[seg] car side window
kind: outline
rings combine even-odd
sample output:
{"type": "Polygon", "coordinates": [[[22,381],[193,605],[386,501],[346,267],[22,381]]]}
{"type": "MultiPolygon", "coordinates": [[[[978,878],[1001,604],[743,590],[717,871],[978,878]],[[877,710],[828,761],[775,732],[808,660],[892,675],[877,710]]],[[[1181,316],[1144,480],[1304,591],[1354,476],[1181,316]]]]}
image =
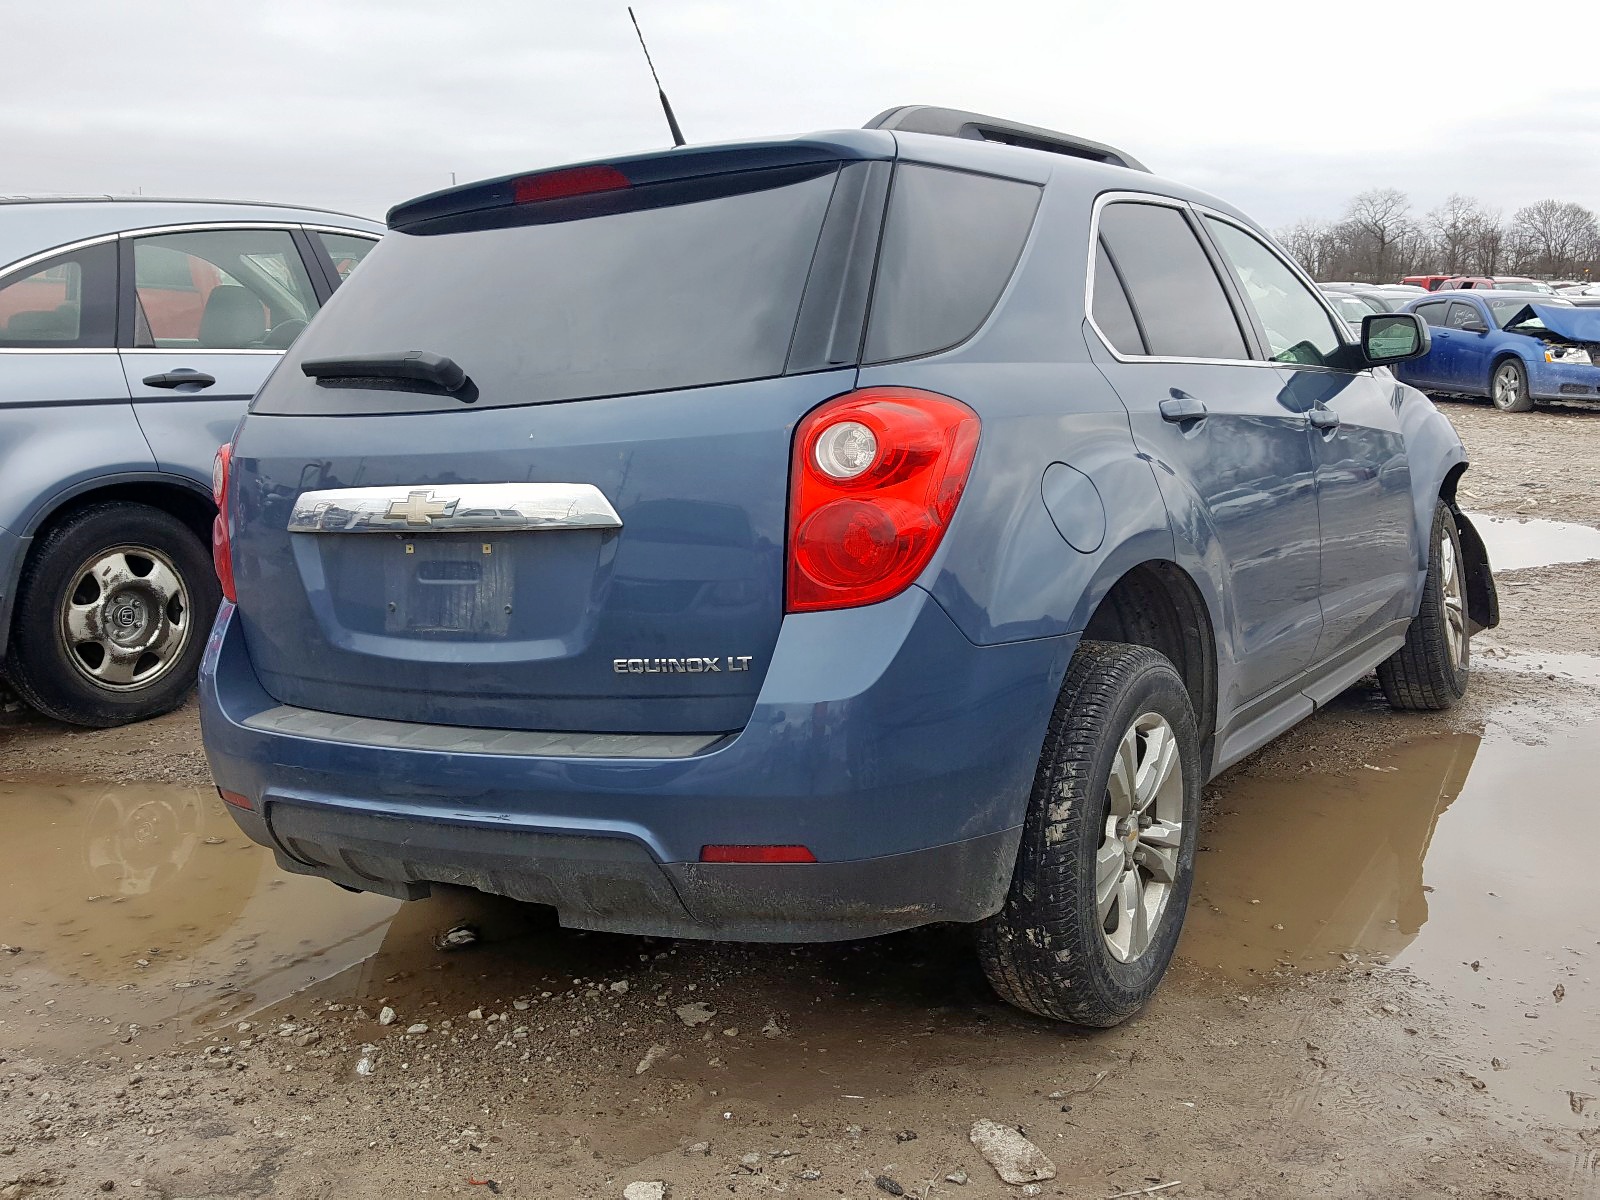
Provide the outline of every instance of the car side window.
{"type": "MultiPolygon", "coordinates": [[[[1151,356],[1239,360],[1249,358],[1244,336],[1222,284],[1190,223],[1181,211],[1171,206],[1133,201],[1119,201],[1104,206],[1098,226],[1102,245],[1126,289],[1126,297],[1151,356]]],[[[1104,331],[1115,316],[1107,310],[1105,322],[1098,301],[1094,309],[1095,323],[1104,331]]]]}
{"type": "Polygon", "coordinates": [[[0,281],[0,348],[88,349],[115,346],[116,274],[116,243],[104,242],[71,251],[25,268],[0,281]]]}
{"type": "Polygon", "coordinates": [[[313,235],[327,254],[336,274],[337,282],[341,283],[377,244],[377,239],[323,231],[315,231],[313,235]]]}
{"type": "Polygon", "coordinates": [[[1487,327],[1482,317],[1471,305],[1461,302],[1454,302],[1450,304],[1446,324],[1448,328],[1472,332],[1484,332],[1487,327]]]}
{"type": "Polygon", "coordinates": [[[1103,240],[1097,243],[1093,287],[1092,314],[1096,324],[1115,350],[1126,355],[1146,355],[1148,351],[1124,287],[1107,252],[1103,240]]]}
{"type": "Polygon", "coordinates": [[[200,230],[134,239],[135,346],[210,349],[285,349],[319,307],[304,263],[290,232],[276,229],[200,230]]]}
{"type": "Polygon", "coordinates": [[[1333,320],[1313,292],[1278,255],[1257,238],[1232,223],[1206,217],[1207,226],[1261,324],[1272,360],[1296,365],[1328,365],[1344,343],[1333,320]]]}
{"type": "Polygon", "coordinates": [[[1429,325],[1435,327],[1442,327],[1445,323],[1448,305],[1443,301],[1434,301],[1418,305],[1414,312],[1419,316],[1429,325]]]}

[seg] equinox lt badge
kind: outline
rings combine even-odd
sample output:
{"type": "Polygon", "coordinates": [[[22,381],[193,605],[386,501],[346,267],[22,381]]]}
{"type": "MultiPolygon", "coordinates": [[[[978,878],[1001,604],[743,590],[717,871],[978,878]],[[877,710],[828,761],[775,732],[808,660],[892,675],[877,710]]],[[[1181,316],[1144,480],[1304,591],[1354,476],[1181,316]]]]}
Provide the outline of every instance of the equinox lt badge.
{"type": "Polygon", "coordinates": [[[665,658],[618,658],[613,660],[613,671],[618,674],[677,673],[722,673],[726,661],[726,672],[748,672],[753,656],[709,657],[665,658]]]}

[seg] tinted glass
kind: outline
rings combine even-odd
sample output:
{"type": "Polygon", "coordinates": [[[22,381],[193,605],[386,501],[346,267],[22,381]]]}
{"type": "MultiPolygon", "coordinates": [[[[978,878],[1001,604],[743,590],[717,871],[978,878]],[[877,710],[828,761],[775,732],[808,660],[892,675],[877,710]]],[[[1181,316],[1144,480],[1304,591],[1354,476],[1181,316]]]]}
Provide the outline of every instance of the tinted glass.
{"type": "Polygon", "coordinates": [[[1125,291],[1102,242],[1097,243],[1092,312],[1095,323],[1115,350],[1126,355],[1142,355],[1148,353],[1125,291]]]}
{"type": "Polygon", "coordinates": [[[1343,343],[1334,323],[1313,291],[1263,242],[1235,225],[1207,217],[1207,225],[1264,331],[1270,357],[1279,362],[1303,365],[1326,365],[1343,343]]]}
{"type": "Polygon", "coordinates": [[[878,362],[924,355],[954,346],[972,335],[990,313],[1016,267],[1042,192],[1036,185],[925,166],[902,164],[895,171],[881,248],[866,341],[866,360],[878,362]]]}
{"type": "Polygon", "coordinates": [[[288,347],[318,307],[305,267],[290,232],[283,230],[215,230],[137,238],[132,245],[137,303],[136,346],[213,349],[282,349],[288,347]]]}
{"type": "MultiPolygon", "coordinates": [[[[578,219],[427,235],[389,232],[335,295],[310,335],[296,346],[295,360],[418,349],[452,358],[478,387],[477,406],[519,405],[693,387],[781,375],[812,258],[837,172],[829,172],[797,182],[786,172],[782,185],[679,204],[642,207],[578,219]]],[[[310,386],[291,361],[261,394],[256,411],[414,411],[461,406],[454,396],[310,386]]]]}
{"type": "Polygon", "coordinates": [[[377,244],[376,239],[328,232],[314,232],[312,236],[317,239],[331,260],[338,281],[342,282],[377,244]]]}
{"type": "Polygon", "coordinates": [[[1121,201],[1105,207],[1100,218],[1101,238],[1117,267],[1144,332],[1150,354],[1158,356],[1233,359],[1248,358],[1245,342],[1221,283],[1194,232],[1183,215],[1172,207],[1121,201]]]}
{"type": "Polygon", "coordinates": [[[104,243],[68,253],[21,271],[0,282],[0,345],[18,348],[93,348],[114,346],[116,249],[113,243],[104,243]]]}
{"type": "Polygon", "coordinates": [[[1347,323],[1359,329],[1365,316],[1373,313],[1375,309],[1359,298],[1347,295],[1337,295],[1329,293],[1329,299],[1339,314],[1347,323]]]}
{"type": "Polygon", "coordinates": [[[1448,328],[1460,330],[1481,330],[1484,326],[1483,318],[1468,304],[1457,302],[1450,305],[1446,324],[1448,328]]]}
{"type": "Polygon", "coordinates": [[[1413,311],[1431,326],[1438,327],[1444,326],[1448,305],[1441,300],[1420,305],[1413,311]]]}

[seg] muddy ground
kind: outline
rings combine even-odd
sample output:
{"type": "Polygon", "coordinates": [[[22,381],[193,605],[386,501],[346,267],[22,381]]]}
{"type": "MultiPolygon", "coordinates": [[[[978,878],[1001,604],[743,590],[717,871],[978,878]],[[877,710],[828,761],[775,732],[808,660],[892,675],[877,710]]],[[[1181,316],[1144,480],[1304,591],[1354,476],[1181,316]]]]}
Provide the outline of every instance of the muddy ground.
{"type": "Polygon", "coordinates": [[[961,930],[938,929],[830,947],[723,946],[564,932],[537,910],[461,893],[404,906],[283,873],[234,830],[209,789],[192,708],[133,728],[93,734],[26,719],[0,733],[0,1200],[18,1196],[374,1198],[434,1194],[620,1198],[630,1182],[663,1181],[670,1196],[1159,1196],[1600,1196],[1600,875],[1593,869],[1600,723],[1600,561],[1589,530],[1518,523],[1527,517],[1600,526],[1591,466],[1600,459],[1600,414],[1565,410],[1507,417],[1481,405],[1445,404],[1475,458],[1462,499],[1487,522],[1502,579],[1503,627],[1477,640],[1470,700],[1450,715],[1394,716],[1369,682],[1210,786],[1196,894],[1176,967],[1148,1011],[1115,1032],[1066,1031],[1005,1008],[986,990],[961,930]],[[1020,1127],[1057,1167],[1036,1193],[1002,1184],[967,1138],[980,1118],[1020,1127]],[[464,921],[480,932],[476,945],[441,951],[437,936],[464,921]]]}

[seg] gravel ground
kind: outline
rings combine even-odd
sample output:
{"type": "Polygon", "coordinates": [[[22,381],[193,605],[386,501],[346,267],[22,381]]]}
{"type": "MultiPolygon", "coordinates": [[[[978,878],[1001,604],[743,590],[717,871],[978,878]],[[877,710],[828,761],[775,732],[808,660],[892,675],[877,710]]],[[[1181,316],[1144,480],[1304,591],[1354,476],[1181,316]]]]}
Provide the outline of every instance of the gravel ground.
{"type": "MultiPolygon", "coordinates": [[[[836,946],[785,948],[669,942],[573,933],[520,906],[453,892],[401,908],[343,970],[319,967],[323,948],[266,940],[247,926],[279,881],[267,862],[229,910],[238,922],[199,979],[151,973],[191,952],[205,920],[198,909],[153,916],[146,940],[112,954],[92,947],[96,905],[52,923],[0,911],[0,979],[0,1200],[23,1196],[378,1197],[437,1194],[621,1198],[629,1184],[661,1182],[668,1196],[1118,1196],[1271,1196],[1600,1196],[1600,1068],[1594,1065],[1587,942],[1561,921],[1546,922],[1527,964],[1497,969],[1489,951],[1393,960],[1370,929],[1320,970],[1286,960],[1264,973],[1182,960],[1145,1014],[1116,1031],[1064,1031],[1005,1008],[985,989],[962,931],[942,928],[836,946]],[[1020,1129],[1053,1164],[1052,1178],[1008,1186],[969,1138],[980,1120],[1020,1129]],[[1519,1060],[1577,1037],[1562,1066],[1515,1086],[1519,1060]],[[477,944],[443,952],[436,936],[466,922],[477,944]],[[266,968],[300,979],[286,999],[261,985],[266,968]]],[[[1475,774],[1522,747],[1560,747],[1600,729],[1600,564],[1514,571],[1502,579],[1503,627],[1473,642],[1478,667],[1468,701],[1450,714],[1394,717],[1368,682],[1208,787],[1208,838],[1224,842],[1238,809],[1265,786],[1322,801],[1400,778],[1416,748],[1467,746],[1475,774]]],[[[1445,404],[1475,459],[1462,496],[1474,511],[1600,524],[1587,464],[1600,457],[1600,414],[1561,410],[1508,417],[1483,405],[1445,404]]],[[[128,783],[193,789],[207,781],[193,706],[135,728],[87,733],[36,720],[0,730],[0,783],[20,788],[128,783]]],[[[1354,882],[1329,899],[1327,922],[1398,877],[1440,929],[1463,893],[1420,883],[1435,824],[1470,819],[1465,799],[1446,816],[1468,768],[1451,767],[1415,846],[1343,849],[1354,882]]],[[[1201,864],[1207,914],[1225,909],[1227,845],[1201,864]]],[[[315,901],[330,912],[353,899],[328,887],[315,901]]],[[[218,852],[254,853],[197,832],[218,852]]]]}

